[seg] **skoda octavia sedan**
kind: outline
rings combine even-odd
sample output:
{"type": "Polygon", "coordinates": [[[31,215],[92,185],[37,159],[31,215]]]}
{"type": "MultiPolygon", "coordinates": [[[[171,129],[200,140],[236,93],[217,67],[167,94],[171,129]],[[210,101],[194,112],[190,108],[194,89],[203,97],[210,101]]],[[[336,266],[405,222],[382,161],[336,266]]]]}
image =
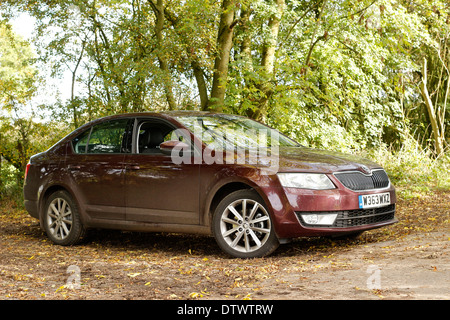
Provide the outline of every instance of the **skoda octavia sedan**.
{"type": "Polygon", "coordinates": [[[198,112],[179,112],[123,114],[101,118],[86,124],[69,134],[48,150],[32,157],[27,166],[24,187],[25,206],[30,215],[36,218],[51,240],[58,245],[74,245],[82,239],[88,229],[105,228],[137,231],[186,233],[212,235],[221,249],[233,257],[248,258],[265,256],[272,253],[279,245],[297,237],[357,235],[367,230],[395,223],[395,190],[383,168],[371,161],[345,154],[307,148],[276,131],[250,119],[240,116],[198,112]]]}

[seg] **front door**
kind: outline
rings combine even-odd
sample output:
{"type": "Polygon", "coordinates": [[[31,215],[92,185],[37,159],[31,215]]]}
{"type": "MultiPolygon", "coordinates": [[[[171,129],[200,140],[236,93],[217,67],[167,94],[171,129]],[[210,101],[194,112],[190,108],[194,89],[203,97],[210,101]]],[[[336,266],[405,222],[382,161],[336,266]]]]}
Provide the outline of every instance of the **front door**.
{"type": "Polygon", "coordinates": [[[136,146],[133,153],[126,156],[126,176],[125,180],[127,216],[127,220],[157,223],[182,224],[190,224],[195,225],[199,223],[199,164],[175,164],[172,160],[170,155],[163,154],[159,149],[159,144],[171,139],[174,127],[162,120],[152,119],[143,119],[136,122],[134,142],[136,146]]]}

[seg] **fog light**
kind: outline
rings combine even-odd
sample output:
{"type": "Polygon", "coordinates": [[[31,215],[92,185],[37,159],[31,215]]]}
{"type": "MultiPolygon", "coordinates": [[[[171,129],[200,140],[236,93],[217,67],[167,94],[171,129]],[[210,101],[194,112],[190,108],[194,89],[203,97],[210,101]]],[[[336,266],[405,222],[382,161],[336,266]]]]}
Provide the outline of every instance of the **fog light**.
{"type": "Polygon", "coordinates": [[[337,213],[335,214],[312,214],[308,213],[310,214],[303,214],[301,215],[305,223],[311,225],[332,225],[336,219],[337,217],[337,213]]]}

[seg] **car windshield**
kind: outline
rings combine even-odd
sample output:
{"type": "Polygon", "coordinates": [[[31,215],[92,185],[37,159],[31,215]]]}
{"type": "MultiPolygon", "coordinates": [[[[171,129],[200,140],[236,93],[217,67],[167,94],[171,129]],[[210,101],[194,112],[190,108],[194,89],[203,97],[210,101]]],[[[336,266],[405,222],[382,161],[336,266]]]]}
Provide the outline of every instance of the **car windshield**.
{"type": "Polygon", "coordinates": [[[281,146],[293,147],[300,146],[297,142],[283,135],[276,130],[268,127],[260,123],[244,117],[229,115],[212,115],[208,116],[181,116],[176,118],[190,130],[207,145],[211,148],[216,149],[222,148],[227,149],[232,149],[236,147],[248,149],[249,148],[269,148],[276,145],[281,146]]]}

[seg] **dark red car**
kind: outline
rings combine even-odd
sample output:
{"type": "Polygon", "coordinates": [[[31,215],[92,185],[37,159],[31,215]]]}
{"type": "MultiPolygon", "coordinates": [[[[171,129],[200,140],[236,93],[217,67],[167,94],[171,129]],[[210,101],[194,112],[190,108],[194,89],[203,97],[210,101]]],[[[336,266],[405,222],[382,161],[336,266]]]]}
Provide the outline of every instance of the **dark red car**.
{"type": "Polygon", "coordinates": [[[245,258],[265,256],[271,253],[281,244],[295,237],[353,235],[396,222],[395,213],[396,193],[385,171],[376,163],[349,155],[306,148],[276,131],[245,117],[199,112],[177,112],[124,114],[102,118],[84,125],[64,138],[48,150],[32,157],[27,167],[24,188],[25,205],[30,215],[40,220],[41,226],[55,244],[72,245],[78,242],[89,228],[110,228],[135,231],[176,232],[213,235],[220,247],[232,256],[245,258]]]}

